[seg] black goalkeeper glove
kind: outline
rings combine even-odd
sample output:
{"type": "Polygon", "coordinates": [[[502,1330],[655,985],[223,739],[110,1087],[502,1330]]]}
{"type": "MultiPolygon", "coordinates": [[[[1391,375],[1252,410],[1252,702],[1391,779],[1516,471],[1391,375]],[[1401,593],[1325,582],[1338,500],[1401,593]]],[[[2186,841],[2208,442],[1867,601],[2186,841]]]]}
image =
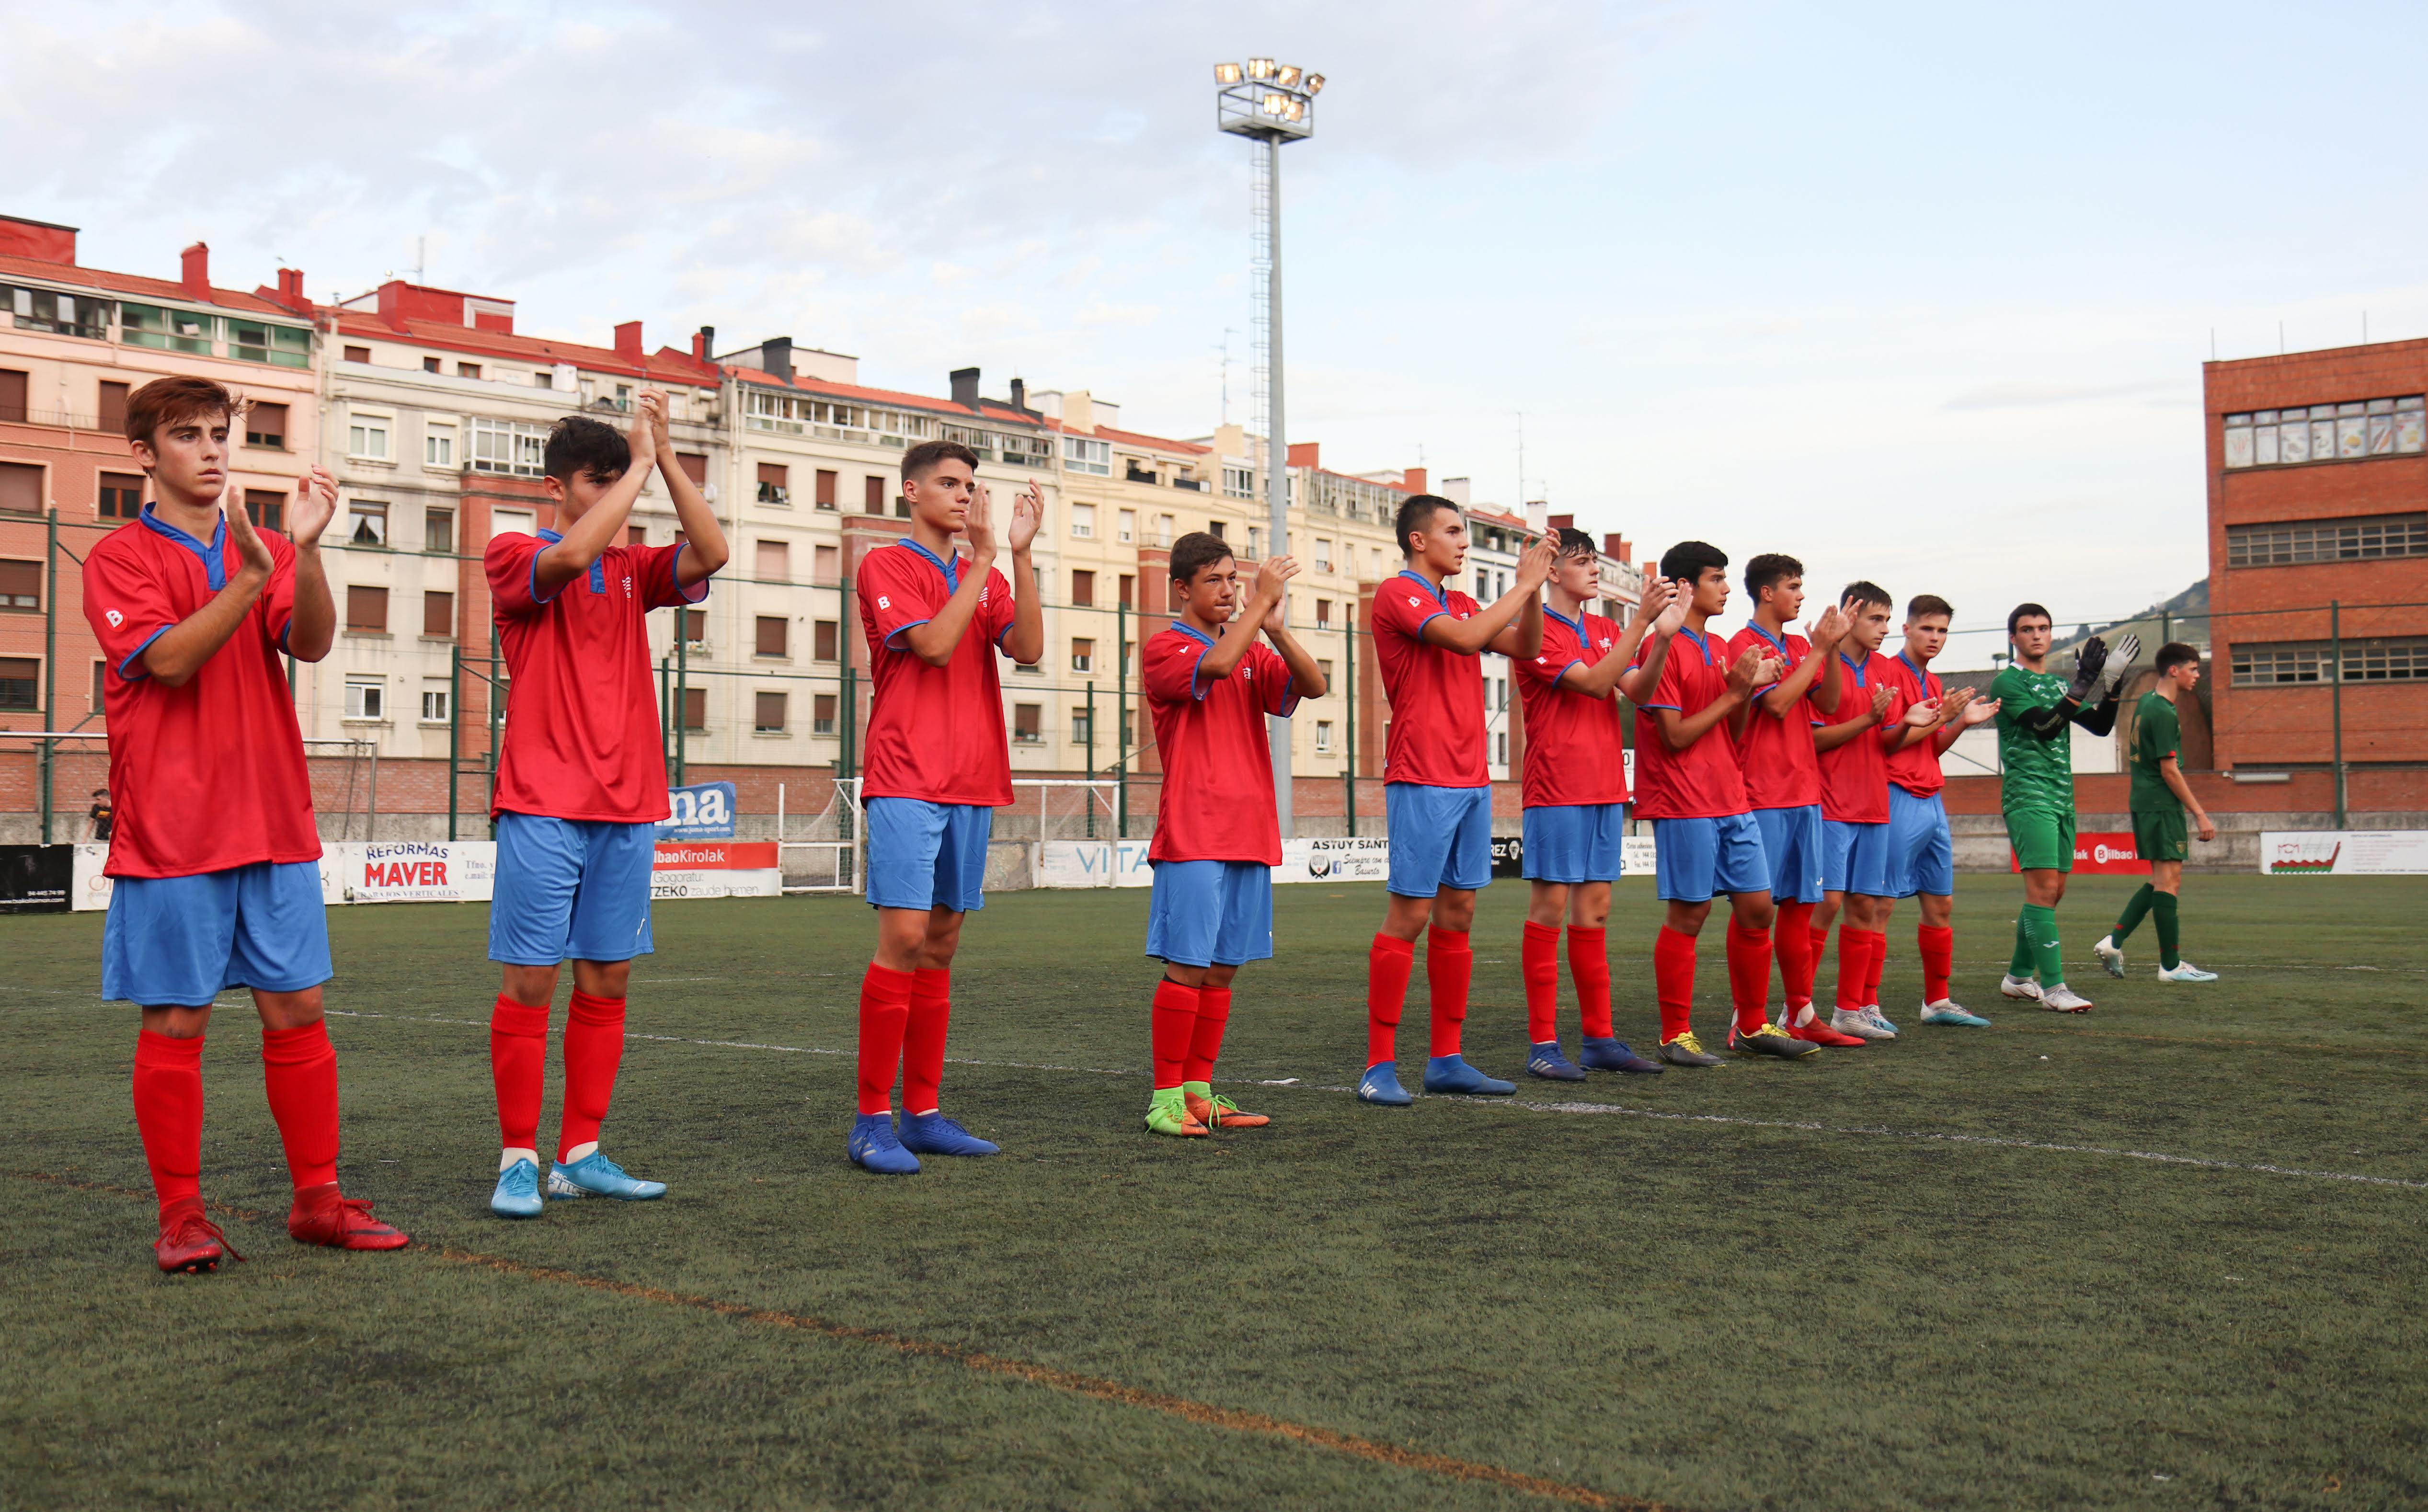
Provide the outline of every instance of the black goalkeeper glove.
{"type": "Polygon", "coordinates": [[[2077,654],[2075,676],[2068,697],[2077,703],[2085,702],[2091,690],[2097,682],[2108,659],[2108,648],[2100,637],[2094,635],[2088,638],[2077,654]]]}

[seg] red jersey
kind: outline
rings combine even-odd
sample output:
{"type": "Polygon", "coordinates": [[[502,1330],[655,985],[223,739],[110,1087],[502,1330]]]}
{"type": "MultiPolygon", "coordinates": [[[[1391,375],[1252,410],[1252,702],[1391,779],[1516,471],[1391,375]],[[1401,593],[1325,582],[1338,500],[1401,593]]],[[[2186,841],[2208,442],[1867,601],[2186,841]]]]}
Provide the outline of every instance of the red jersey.
{"type": "Polygon", "coordinates": [[[295,552],[290,543],[272,533],[261,533],[274,563],[268,582],[229,639],[179,688],[153,681],[141,658],[153,641],[205,606],[225,585],[230,567],[223,518],[208,545],[158,518],[147,504],[137,520],[118,528],[93,547],[82,568],[84,609],[107,663],[104,694],[115,828],[104,871],[112,878],[148,879],[189,876],[261,863],[318,862],[321,852],[294,701],[280,659],[292,616],[295,552]]]}
{"type": "MultiPolygon", "coordinates": [[[[1822,801],[1821,780],[1812,729],[1822,721],[1809,699],[1801,699],[1785,716],[1773,716],[1760,702],[1773,683],[1757,688],[1744,734],[1736,743],[1736,754],[1750,806],[1756,810],[1803,807],[1822,801]]],[[[1729,639],[1727,649],[1731,662],[1750,646],[1782,662],[1781,679],[1791,674],[1813,653],[1808,640],[1792,633],[1777,638],[1757,624],[1750,624],[1729,639]]]]}
{"type": "Polygon", "coordinates": [[[1215,642],[1187,622],[1175,622],[1151,638],[1142,649],[1142,682],[1164,774],[1149,862],[1217,861],[1282,863],[1276,803],[1266,715],[1290,715],[1300,700],[1287,663],[1267,645],[1253,645],[1227,679],[1201,678],[1198,666],[1215,642]]]}
{"type": "Polygon", "coordinates": [[[1624,731],[1618,696],[1600,699],[1559,685],[1569,667],[1594,666],[1616,645],[1621,628],[1608,617],[1587,613],[1573,621],[1546,607],[1542,648],[1534,658],[1515,659],[1525,731],[1522,776],[1522,807],[1625,803],[1630,798],[1625,777],[1624,731]]]}
{"type": "Polygon", "coordinates": [[[1887,661],[1874,652],[1860,664],[1841,653],[1841,700],[1830,723],[1841,723],[1869,710],[1873,695],[1886,682],[1893,692],[1879,722],[1835,748],[1820,753],[1823,813],[1827,820],[1854,823],[1885,823],[1889,817],[1886,762],[1886,742],[1896,734],[1896,722],[1903,717],[1905,703],[1895,694],[1887,661]]]}
{"type": "Polygon", "coordinates": [[[1004,807],[1013,802],[996,650],[1016,619],[1013,590],[1003,575],[991,567],[976,610],[947,664],[938,668],[921,660],[901,639],[907,630],[933,619],[958,587],[967,562],[957,553],[948,561],[907,536],[894,546],[871,550],[861,560],[857,583],[859,610],[872,665],[873,692],[864,764],[863,797],[891,797],[950,804],[1004,807]]]}
{"type": "MultiPolygon", "coordinates": [[[[1673,638],[1655,688],[1637,713],[1638,791],[1635,816],[1650,819],[1717,817],[1751,812],[1726,717],[1717,722],[1683,751],[1671,751],[1662,736],[1655,710],[1668,708],[1691,717],[1726,694],[1729,659],[1726,648],[1707,633],[1682,627],[1673,638]]],[[[1635,661],[1642,666],[1648,650],[1640,646],[1635,661]]]]}
{"type": "MultiPolygon", "coordinates": [[[[1886,773],[1888,780],[1915,797],[1928,797],[1941,791],[1945,784],[1935,734],[1887,755],[1886,773]]],[[[1898,700],[1904,707],[1943,698],[1943,687],[1937,675],[1915,664],[1903,652],[1887,660],[1887,675],[1898,692],[1898,700]]]]}
{"type": "Polygon", "coordinates": [[[1422,625],[1440,614],[1466,620],[1480,611],[1476,600],[1461,591],[1443,591],[1410,569],[1380,583],[1375,596],[1371,630],[1391,715],[1386,743],[1385,781],[1471,789],[1488,784],[1482,659],[1423,641],[1422,625]]]}

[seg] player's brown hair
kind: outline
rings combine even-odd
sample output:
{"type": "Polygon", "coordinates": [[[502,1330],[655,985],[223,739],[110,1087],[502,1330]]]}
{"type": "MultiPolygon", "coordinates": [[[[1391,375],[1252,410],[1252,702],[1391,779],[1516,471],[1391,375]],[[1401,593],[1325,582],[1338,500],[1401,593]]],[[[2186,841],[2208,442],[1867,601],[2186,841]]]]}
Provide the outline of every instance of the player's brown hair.
{"type": "Polygon", "coordinates": [[[2162,676],[2176,666],[2190,664],[2197,665],[2201,659],[2198,650],[2188,643],[2171,642],[2159,649],[2156,658],[2156,670],[2162,676]]]}
{"type": "Polygon", "coordinates": [[[208,416],[227,416],[232,427],[244,405],[227,387],[212,380],[196,376],[175,376],[155,380],[135,390],[127,400],[123,425],[126,439],[155,445],[157,428],[208,416]]]}
{"type": "Polygon", "coordinates": [[[619,479],[632,465],[629,440],[613,427],[591,417],[577,415],[561,418],[552,428],[543,449],[543,475],[568,485],[582,474],[602,485],[619,479]]]}
{"type": "Polygon", "coordinates": [[[1894,600],[1885,589],[1867,580],[1858,580],[1846,585],[1842,592],[1840,602],[1842,607],[1853,606],[1859,608],[1876,604],[1885,608],[1893,607],[1894,600]]]}
{"type": "Polygon", "coordinates": [[[1554,534],[1557,558],[1563,559],[1573,556],[1592,558],[1598,556],[1599,551],[1591,536],[1586,533],[1572,527],[1561,527],[1554,534]]]}
{"type": "Polygon", "coordinates": [[[1444,509],[1459,513],[1460,507],[1454,501],[1430,494],[1417,494],[1403,501],[1397,512],[1394,524],[1395,535],[1404,555],[1410,551],[1409,537],[1411,534],[1428,529],[1435,515],[1444,509]]]}
{"type": "Polygon", "coordinates": [[[907,451],[901,463],[901,475],[906,483],[925,477],[946,460],[958,460],[975,469],[979,462],[976,452],[961,443],[942,439],[933,439],[914,445],[907,451]]]}
{"type": "Polygon", "coordinates": [[[1907,616],[1910,621],[1932,615],[1944,616],[1953,618],[1953,607],[1946,600],[1935,595],[1922,594],[1910,600],[1907,610],[1907,616]]]}
{"type": "Polygon", "coordinates": [[[1234,556],[1233,551],[1223,539],[1205,532],[1189,532],[1179,537],[1171,550],[1168,566],[1171,579],[1175,584],[1188,585],[1206,568],[1234,556]]]}
{"type": "Polygon", "coordinates": [[[2026,618],[2036,617],[2050,621],[2054,630],[2054,617],[2045,607],[2036,602],[2027,601],[2017,605],[2011,610],[2007,619],[2007,632],[2010,639],[2015,635],[2019,623],[2026,618]]]}
{"type": "Polygon", "coordinates": [[[1747,563],[1745,573],[1745,584],[1747,594],[1758,600],[1763,589],[1775,586],[1786,578],[1802,578],[1804,571],[1802,564],[1796,558],[1780,553],[1761,553],[1747,563]]]}

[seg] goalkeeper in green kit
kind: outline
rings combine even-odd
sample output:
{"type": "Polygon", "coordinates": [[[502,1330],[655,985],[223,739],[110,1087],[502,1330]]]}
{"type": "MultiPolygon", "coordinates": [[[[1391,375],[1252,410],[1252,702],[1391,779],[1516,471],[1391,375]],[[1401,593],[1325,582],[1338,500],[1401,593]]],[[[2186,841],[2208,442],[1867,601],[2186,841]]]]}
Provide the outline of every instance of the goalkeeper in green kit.
{"type": "Polygon", "coordinates": [[[2010,611],[2007,624],[2014,662],[1993,681],[1989,696],[1997,700],[2002,812],[2025,888],[2013,958],[1999,989],[2007,997],[2036,1001],[2055,1011],[2083,1012],[2094,1005],[2066,985],[2055,908],[2063,896],[2075,855],[2075,823],[2069,725],[2077,725],[2098,736],[2111,733],[2116,720],[2119,684],[2140,649],[2138,637],[2128,633],[2112,649],[2094,635],[2079,650],[2072,682],[2045,669],[2055,627],[2046,608],[2026,602],[2010,611]]]}

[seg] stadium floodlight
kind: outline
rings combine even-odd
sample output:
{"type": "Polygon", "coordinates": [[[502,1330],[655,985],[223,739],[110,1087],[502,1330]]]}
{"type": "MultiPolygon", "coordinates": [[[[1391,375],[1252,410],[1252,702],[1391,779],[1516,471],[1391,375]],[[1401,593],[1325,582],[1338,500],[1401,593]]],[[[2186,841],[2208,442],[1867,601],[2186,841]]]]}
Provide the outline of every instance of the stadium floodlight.
{"type": "MultiPolygon", "coordinates": [[[[1250,58],[1243,73],[1237,64],[1217,63],[1218,129],[1257,141],[1256,207],[1259,232],[1257,265],[1265,278],[1265,311],[1257,331],[1260,376],[1264,377],[1266,475],[1271,555],[1284,554],[1288,546],[1289,485],[1284,404],[1279,200],[1279,146],[1313,134],[1313,95],[1322,88],[1324,76],[1266,58],[1250,58]]],[[[1281,835],[1292,836],[1291,733],[1288,720],[1272,719],[1268,726],[1281,835]]]]}

